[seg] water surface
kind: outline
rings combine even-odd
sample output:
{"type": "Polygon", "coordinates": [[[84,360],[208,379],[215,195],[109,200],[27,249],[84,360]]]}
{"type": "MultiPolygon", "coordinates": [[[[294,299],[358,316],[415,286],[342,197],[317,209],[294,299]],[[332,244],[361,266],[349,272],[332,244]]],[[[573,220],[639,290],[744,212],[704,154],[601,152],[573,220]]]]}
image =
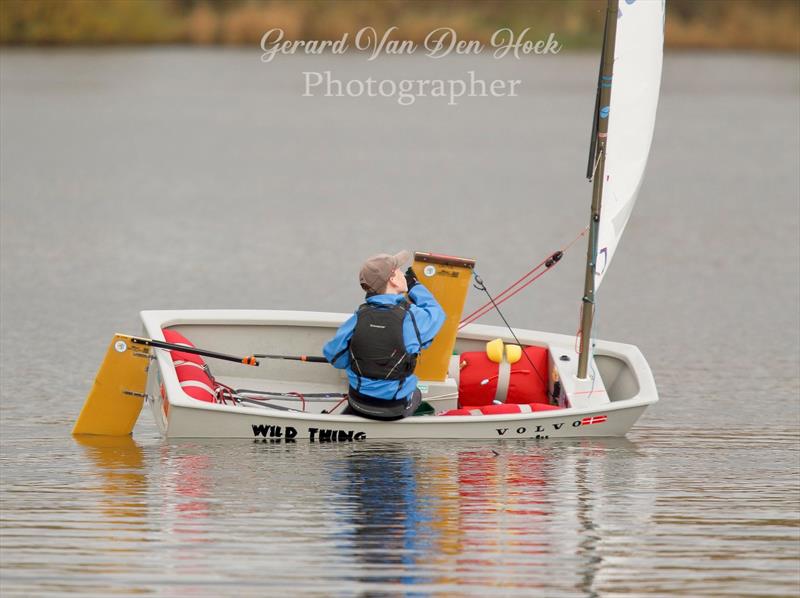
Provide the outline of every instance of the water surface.
{"type": "MultiPolygon", "coordinates": [[[[281,445],[234,441],[162,441],[146,412],[130,440],[77,442],[68,435],[113,331],[138,332],[138,310],[156,308],[266,308],[351,312],[360,299],[354,274],[365,255],[407,247],[475,257],[490,290],[497,291],[575,236],[587,220],[590,186],[582,179],[597,63],[595,56],[566,55],[522,61],[397,59],[371,64],[355,58],[309,57],[263,64],[252,51],[250,50],[3,51],[0,55],[0,266],[2,526],[0,541],[0,588],[4,596],[63,594],[262,595],[296,591],[322,595],[398,594],[594,596],[679,594],[697,596],[796,595],[800,590],[798,265],[800,123],[796,58],[680,54],[667,56],[656,137],[640,201],[598,299],[598,336],[640,345],[654,371],[661,398],[625,439],[525,442],[368,442],[349,445],[281,445]],[[486,78],[523,78],[520,98],[473,99],[453,108],[429,99],[406,108],[381,99],[301,98],[301,71],[333,69],[342,77],[458,77],[473,68],[486,78]]],[[[569,333],[577,327],[583,247],[503,309],[514,326],[569,333]]],[[[467,310],[483,299],[472,293],[467,310]]]]}

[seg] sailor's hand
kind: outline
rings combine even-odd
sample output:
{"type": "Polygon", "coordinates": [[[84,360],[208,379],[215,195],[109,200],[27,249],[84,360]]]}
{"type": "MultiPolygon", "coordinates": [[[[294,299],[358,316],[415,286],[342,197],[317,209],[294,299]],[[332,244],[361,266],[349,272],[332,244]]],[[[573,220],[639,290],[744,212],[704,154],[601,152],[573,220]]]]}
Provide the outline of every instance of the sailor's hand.
{"type": "Polygon", "coordinates": [[[412,268],[410,266],[405,273],[405,277],[408,290],[411,290],[415,285],[420,284],[412,268]]]}

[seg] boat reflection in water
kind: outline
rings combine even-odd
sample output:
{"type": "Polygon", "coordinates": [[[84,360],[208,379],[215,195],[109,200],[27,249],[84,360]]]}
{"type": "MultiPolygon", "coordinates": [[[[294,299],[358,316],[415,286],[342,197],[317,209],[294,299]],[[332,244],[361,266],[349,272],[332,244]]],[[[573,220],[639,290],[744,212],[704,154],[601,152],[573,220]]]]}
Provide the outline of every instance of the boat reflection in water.
{"type": "Polygon", "coordinates": [[[361,572],[352,578],[366,584],[430,584],[439,590],[472,584],[504,591],[554,587],[591,594],[606,563],[598,547],[604,512],[636,510],[635,519],[648,521],[653,505],[606,504],[615,487],[635,483],[636,444],[624,439],[585,439],[554,444],[511,443],[455,450],[408,443],[370,443],[341,456],[331,471],[333,485],[342,484],[343,494],[337,497],[331,511],[346,532],[341,534],[342,546],[360,566],[361,572]],[[616,471],[616,461],[627,463],[625,472],[616,471]]]}
{"type": "MultiPolygon", "coordinates": [[[[70,555],[69,563],[78,558],[79,568],[67,566],[50,588],[57,593],[85,593],[90,591],[101,594],[118,593],[134,593],[144,591],[136,584],[127,583],[131,576],[142,574],[146,568],[141,565],[147,560],[149,543],[154,530],[149,519],[147,468],[142,448],[130,437],[74,436],[85,457],[78,470],[81,476],[89,480],[72,500],[66,500],[61,508],[63,520],[60,524],[67,531],[62,540],[50,542],[51,549],[70,555]]],[[[60,523],[56,519],[51,525],[60,523]]]]}
{"type": "Polygon", "coordinates": [[[460,587],[502,595],[523,594],[545,589],[550,594],[589,594],[630,582],[638,559],[635,538],[652,532],[655,489],[649,487],[648,460],[640,457],[636,444],[625,439],[580,439],[541,443],[530,441],[501,441],[489,445],[467,442],[450,445],[420,441],[374,441],[348,444],[252,443],[194,440],[153,446],[150,460],[130,438],[106,439],[78,439],[94,467],[104,528],[112,530],[103,555],[103,571],[150,576],[146,587],[169,587],[172,593],[191,593],[233,581],[249,584],[268,578],[271,590],[323,592],[336,587],[380,592],[401,586],[457,593],[460,587]],[[317,576],[297,577],[304,570],[322,572],[317,576]]]}

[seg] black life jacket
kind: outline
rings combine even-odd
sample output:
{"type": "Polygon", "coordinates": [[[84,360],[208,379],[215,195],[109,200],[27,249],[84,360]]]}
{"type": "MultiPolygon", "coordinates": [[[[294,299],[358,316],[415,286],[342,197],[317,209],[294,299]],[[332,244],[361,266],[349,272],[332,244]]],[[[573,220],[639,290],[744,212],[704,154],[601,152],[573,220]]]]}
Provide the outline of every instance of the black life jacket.
{"type": "Polygon", "coordinates": [[[402,387],[402,381],[413,373],[416,366],[418,354],[407,353],[403,333],[403,323],[407,313],[411,318],[418,340],[422,344],[413,314],[407,301],[403,300],[397,304],[387,305],[366,303],[360,306],[357,312],[357,321],[349,345],[352,370],[361,377],[383,380],[399,380],[402,387]]]}

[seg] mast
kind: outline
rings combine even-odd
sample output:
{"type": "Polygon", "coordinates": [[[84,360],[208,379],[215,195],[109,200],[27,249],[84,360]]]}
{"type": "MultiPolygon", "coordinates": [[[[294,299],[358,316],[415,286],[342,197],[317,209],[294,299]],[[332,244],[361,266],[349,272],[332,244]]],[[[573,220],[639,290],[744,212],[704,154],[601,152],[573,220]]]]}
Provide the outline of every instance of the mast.
{"type": "Polygon", "coordinates": [[[595,277],[599,223],[602,199],[608,125],[618,12],[618,0],[608,0],[597,98],[593,125],[594,133],[590,150],[589,178],[593,180],[593,186],[584,290],[582,305],[580,353],[578,367],[578,379],[587,378],[588,361],[591,344],[591,333],[594,311],[595,277]]]}

